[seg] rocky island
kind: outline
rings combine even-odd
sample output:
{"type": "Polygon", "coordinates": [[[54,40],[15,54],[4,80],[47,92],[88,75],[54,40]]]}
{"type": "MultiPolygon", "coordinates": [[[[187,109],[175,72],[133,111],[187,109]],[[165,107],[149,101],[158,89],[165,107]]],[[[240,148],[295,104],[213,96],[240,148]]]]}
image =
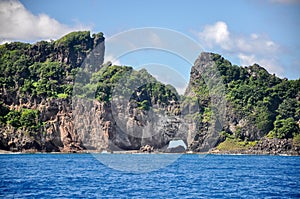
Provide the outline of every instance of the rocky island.
{"type": "Polygon", "coordinates": [[[32,44],[16,42],[0,45],[0,150],[18,152],[79,152],[87,150],[104,151],[128,151],[135,150],[147,152],[173,152],[168,146],[171,141],[182,140],[186,146],[173,148],[175,152],[243,153],[260,154],[277,154],[300,155],[300,79],[294,80],[282,79],[268,72],[262,67],[256,64],[245,67],[233,65],[219,54],[201,52],[191,69],[189,85],[184,95],[179,95],[173,86],[164,84],[158,81],[144,69],[137,71],[129,66],[117,66],[110,63],[103,63],[105,50],[105,39],[102,33],[90,35],[89,30],[71,33],[55,41],[42,41],[32,44]],[[142,85],[131,90],[125,86],[142,85]],[[89,58],[97,55],[97,59],[89,58]],[[115,93],[122,93],[121,97],[115,93]]]}

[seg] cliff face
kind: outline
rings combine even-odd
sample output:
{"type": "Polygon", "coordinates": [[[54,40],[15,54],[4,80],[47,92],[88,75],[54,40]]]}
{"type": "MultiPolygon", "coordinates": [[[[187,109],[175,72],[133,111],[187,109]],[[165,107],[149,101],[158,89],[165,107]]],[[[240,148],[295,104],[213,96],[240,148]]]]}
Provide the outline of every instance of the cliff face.
{"type": "Polygon", "coordinates": [[[98,150],[112,150],[116,151],[125,150],[137,150],[144,146],[148,145],[156,149],[164,150],[168,145],[169,141],[175,138],[185,140],[185,127],[183,122],[179,115],[178,96],[173,90],[158,82],[149,74],[145,70],[135,71],[130,67],[108,66],[105,66],[98,72],[100,85],[95,95],[96,99],[80,98],[73,102],[74,107],[73,112],[74,121],[76,128],[76,134],[81,142],[87,149],[98,150]]]}
{"type": "Polygon", "coordinates": [[[149,145],[157,149],[165,149],[172,138],[183,138],[184,128],[178,116],[178,95],[173,88],[169,88],[158,82],[145,70],[135,71],[131,68],[107,65],[103,65],[104,45],[104,39],[101,33],[91,36],[89,32],[74,32],[56,41],[50,42],[40,42],[33,44],[12,43],[1,46],[1,68],[4,77],[1,81],[1,111],[0,148],[5,150],[18,151],[28,150],[49,152],[53,151],[74,152],[85,149],[94,150],[126,150],[139,149],[143,146],[149,145]],[[122,78],[126,80],[127,74],[132,81],[126,83],[127,87],[135,84],[139,86],[128,91],[130,96],[125,101],[123,93],[126,88],[120,90],[118,95],[113,93],[114,88],[119,88],[122,84],[122,78]],[[118,98],[112,101],[112,97],[118,98]]]}
{"type": "Polygon", "coordinates": [[[14,108],[17,107],[17,110],[25,107],[29,109],[39,110],[39,118],[34,118],[43,122],[43,126],[39,126],[39,129],[32,129],[29,127],[21,126],[23,127],[16,127],[12,125],[4,125],[2,122],[2,126],[0,134],[1,144],[1,148],[6,150],[17,151],[29,150],[38,151],[54,152],[63,151],[70,151],[80,149],[79,145],[73,142],[72,137],[72,133],[73,124],[71,120],[71,114],[70,104],[68,100],[55,99],[46,99],[39,103],[32,106],[21,104],[18,106],[15,105],[14,108]]]}
{"type": "Polygon", "coordinates": [[[201,53],[191,70],[189,85],[185,93],[185,97],[197,99],[200,107],[198,114],[200,115],[196,128],[196,135],[190,145],[190,149],[194,151],[203,151],[216,147],[219,143],[224,142],[220,148],[224,147],[227,150],[231,150],[240,149],[236,151],[252,149],[247,153],[277,153],[280,151],[291,154],[299,154],[299,145],[300,123],[299,100],[300,96],[299,85],[300,80],[290,81],[278,78],[274,75],[269,74],[265,69],[256,64],[248,67],[242,67],[234,66],[219,55],[211,53],[201,53]],[[280,145],[280,143],[287,143],[287,145],[280,145]],[[289,142],[285,141],[289,138],[289,142]],[[227,144],[227,148],[223,146],[227,144]]]}
{"type": "Polygon", "coordinates": [[[99,69],[103,61],[104,53],[104,38],[102,33],[95,34],[91,37],[89,31],[84,32],[74,32],[67,35],[56,41],[47,42],[43,41],[34,44],[12,43],[2,45],[0,49],[1,61],[1,85],[0,89],[1,97],[1,112],[0,117],[1,121],[0,138],[0,148],[13,151],[31,150],[52,152],[50,151],[76,151],[84,148],[76,139],[72,114],[72,109],[70,97],[75,76],[78,69],[83,63],[87,55],[94,56],[98,56],[94,63],[87,63],[99,69]]]}
{"type": "Polygon", "coordinates": [[[135,71],[130,67],[103,64],[104,50],[104,38],[102,32],[91,37],[89,32],[74,32],[56,41],[31,44],[13,43],[0,46],[1,63],[0,94],[0,149],[15,151],[33,150],[49,152],[53,151],[74,152],[84,150],[121,150],[156,149],[168,152],[167,146],[171,140],[182,140],[191,151],[208,151],[214,148],[230,150],[241,149],[254,153],[281,153],[298,154],[300,149],[300,126],[299,80],[291,81],[275,77],[258,65],[243,67],[234,66],[219,55],[211,53],[201,53],[191,69],[190,81],[184,96],[179,96],[173,87],[163,85],[144,70],[135,71]]]}
{"type": "Polygon", "coordinates": [[[194,110],[193,115],[197,118],[194,122],[194,126],[196,126],[196,133],[189,145],[190,150],[204,152],[209,150],[217,145],[221,141],[220,138],[219,133],[222,129],[222,124],[226,113],[226,109],[225,88],[223,84],[223,80],[218,71],[214,58],[213,59],[214,53],[207,53],[203,52],[196,60],[193,67],[191,69],[190,76],[190,80],[187,88],[184,95],[188,99],[193,101],[199,106],[198,110],[194,110]]]}

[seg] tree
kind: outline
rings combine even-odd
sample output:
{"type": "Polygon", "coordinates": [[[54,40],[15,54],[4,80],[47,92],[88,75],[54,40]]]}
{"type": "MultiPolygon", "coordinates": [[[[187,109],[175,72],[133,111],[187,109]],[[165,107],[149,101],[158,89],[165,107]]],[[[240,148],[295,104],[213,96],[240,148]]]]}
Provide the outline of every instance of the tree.
{"type": "Polygon", "coordinates": [[[297,134],[299,134],[299,128],[294,119],[290,117],[291,118],[283,119],[277,119],[274,123],[274,129],[272,132],[272,134],[276,136],[276,137],[281,139],[282,138],[291,138],[297,134]]]}
{"type": "Polygon", "coordinates": [[[277,110],[278,114],[281,119],[292,118],[296,119],[300,115],[297,115],[297,110],[299,110],[300,108],[299,102],[295,99],[287,98],[280,104],[277,110]]]}
{"type": "Polygon", "coordinates": [[[20,121],[21,126],[27,127],[33,129],[35,129],[39,127],[38,116],[39,116],[38,113],[39,113],[38,110],[24,109],[23,109],[21,113],[20,120],[20,121]]]}
{"type": "Polygon", "coordinates": [[[17,128],[21,126],[20,119],[21,114],[20,112],[15,110],[11,110],[4,118],[6,119],[7,123],[8,124],[12,126],[17,128]]]}

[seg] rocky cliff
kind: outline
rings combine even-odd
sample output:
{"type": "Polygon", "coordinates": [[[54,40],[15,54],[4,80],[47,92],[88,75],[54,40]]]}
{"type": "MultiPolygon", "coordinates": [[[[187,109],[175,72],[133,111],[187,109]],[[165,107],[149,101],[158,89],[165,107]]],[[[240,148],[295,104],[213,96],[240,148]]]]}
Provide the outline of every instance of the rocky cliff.
{"type": "Polygon", "coordinates": [[[76,128],[76,134],[85,147],[90,150],[111,150],[115,151],[128,150],[138,150],[142,147],[148,145],[153,147],[157,150],[166,148],[170,140],[181,137],[184,131],[180,129],[182,125],[176,111],[178,96],[165,86],[157,81],[149,74],[145,70],[135,71],[131,67],[105,66],[100,71],[100,79],[101,85],[96,94],[96,99],[80,98],[73,102],[74,107],[73,112],[74,121],[76,128]],[[128,90],[128,85],[141,85],[128,90]],[[105,80],[101,78],[105,73],[105,80]],[[101,91],[105,88],[105,92],[101,91]]]}
{"type": "Polygon", "coordinates": [[[205,151],[220,145],[219,150],[236,152],[272,154],[277,153],[299,154],[300,112],[299,100],[300,96],[300,80],[293,80],[281,79],[268,73],[264,68],[256,64],[246,67],[241,67],[233,65],[228,61],[219,55],[211,53],[201,53],[191,70],[190,81],[187,89],[185,93],[185,97],[193,98],[199,102],[200,111],[198,113],[200,116],[197,125],[197,133],[190,145],[190,149],[194,151],[205,151]],[[286,143],[282,145],[279,143],[286,143]]]}
{"type": "Polygon", "coordinates": [[[159,149],[167,148],[170,139],[183,137],[184,128],[180,121],[178,107],[179,96],[173,87],[168,87],[158,82],[145,70],[135,71],[130,67],[113,66],[109,64],[103,65],[104,47],[104,38],[102,33],[96,34],[91,37],[89,32],[73,32],[58,40],[50,42],[39,42],[35,44],[12,43],[1,45],[1,69],[3,77],[1,81],[1,113],[0,148],[5,150],[18,151],[28,150],[33,151],[50,151],[73,152],[85,150],[135,150],[147,145],[159,149]]]}
{"type": "Polygon", "coordinates": [[[0,148],[7,150],[16,151],[30,150],[51,152],[52,151],[73,151],[82,150],[83,146],[76,139],[72,117],[71,94],[74,81],[78,70],[84,62],[87,56],[98,56],[94,63],[87,63],[94,67],[94,70],[98,70],[103,62],[104,52],[104,38],[102,33],[94,34],[91,38],[89,30],[82,32],[74,32],[67,35],[56,41],[47,42],[43,41],[32,44],[26,44],[17,42],[8,44],[1,45],[0,51],[1,59],[1,84],[0,91],[1,95],[0,134],[0,148]]]}
{"type": "Polygon", "coordinates": [[[103,33],[92,35],[87,31],[71,33],[56,41],[47,42],[43,41],[35,44],[11,43],[0,46],[1,85],[0,90],[0,149],[15,151],[42,151],[73,152],[85,150],[136,150],[148,148],[152,150],[168,151],[168,145],[171,140],[182,140],[190,150],[200,152],[208,151],[214,149],[228,151],[246,151],[253,153],[278,153],[299,154],[300,137],[299,126],[300,113],[299,96],[300,81],[282,79],[270,74],[257,64],[246,67],[240,67],[233,65],[219,55],[211,53],[201,53],[191,69],[190,81],[184,96],[179,96],[173,86],[161,84],[145,70],[135,71],[131,67],[103,64],[105,47],[103,33]]]}

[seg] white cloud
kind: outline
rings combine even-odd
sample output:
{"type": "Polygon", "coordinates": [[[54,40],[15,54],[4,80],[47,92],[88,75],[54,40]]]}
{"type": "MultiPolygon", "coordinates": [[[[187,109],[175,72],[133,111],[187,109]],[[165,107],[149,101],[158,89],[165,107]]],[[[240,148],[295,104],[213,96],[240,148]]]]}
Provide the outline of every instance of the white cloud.
{"type": "Polygon", "coordinates": [[[258,35],[254,33],[252,34],[251,35],[252,40],[253,39],[257,39],[258,37],[258,35]]]}
{"type": "Polygon", "coordinates": [[[213,25],[209,25],[205,26],[203,31],[199,33],[199,37],[200,39],[205,41],[207,45],[211,46],[216,45],[220,45],[222,48],[227,49],[229,48],[229,43],[228,43],[230,39],[230,34],[228,30],[227,25],[225,22],[219,21],[213,25]]]}
{"type": "Polygon", "coordinates": [[[275,58],[257,58],[254,54],[246,55],[241,53],[237,55],[240,60],[240,64],[244,66],[252,65],[255,63],[256,63],[262,66],[266,69],[272,74],[274,73],[278,76],[280,77],[284,77],[284,71],[282,67],[278,65],[278,60],[275,58]]]}
{"type": "Polygon", "coordinates": [[[270,72],[268,73],[275,74],[278,76],[282,78],[285,76],[285,71],[283,67],[278,64],[280,63],[278,59],[274,58],[261,58],[263,59],[258,59],[258,63],[259,63],[265,68],[270,72]]]}
{"type": "Polygon", "coordinates": [[[216,46],[220,47],[224,50],[233,51],[237,51],[245,53],[250,53],[255,52],[257,53],[274,52],[278,50],[279,46],[274,42],[265,36],[253,33],[249,36],[243,35],[236,35],[229,32],[227,24],[225,22],[219,21],[212,25],[205,26],[203,31],[197,34],[203,46],[207,46],[212,48],[216,46]]]}
{"type": "Polygon", "coordinates": [[[78,25],[74,27],[71,27],[61,23],[45,14],[34,15],[28,10],[17,0],[5,0],[0,2],[0,28],[1,26],[0,35],[0,43],[7,41],[19,40],[26,41],[33,41],[43,39],[56,39],[60,37],[69,32],[76,30],[89,29],[89,27],[78,25]]]}
{"type": "Polygon", "coordinates": [[[256,63],[266,68],[270,73],[274,73],[278,75],[278,76],[282,76],[284,71],[282,67],[278,65],[279,62],[277,57],[280,51],[280,46],[273,41],[265,35],[261,35],[256,33],[253,33],[249,35],[243,35],[234,33],[229,31],[228,26],[225,22],[219,21],[212,25],[208,25],[204,27],[203,31],[197,34],[199,39],[201,43],[205,48],[209,48],[210,50],[221,49],[222,53],[237,57],[240,61],[240,65],[251,65],[256,63]]]}
{"type": "Polygon", "coordinates": [[[241,53],[239,54],[238,55],[238,56],[240,60],[241,65],[250,65],[254,63],[255,63],[255,56],[253,55],[246,55],[241,53]]]}

